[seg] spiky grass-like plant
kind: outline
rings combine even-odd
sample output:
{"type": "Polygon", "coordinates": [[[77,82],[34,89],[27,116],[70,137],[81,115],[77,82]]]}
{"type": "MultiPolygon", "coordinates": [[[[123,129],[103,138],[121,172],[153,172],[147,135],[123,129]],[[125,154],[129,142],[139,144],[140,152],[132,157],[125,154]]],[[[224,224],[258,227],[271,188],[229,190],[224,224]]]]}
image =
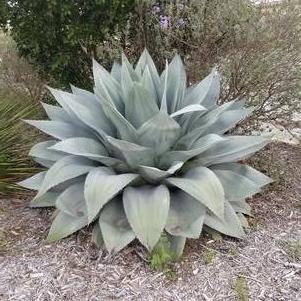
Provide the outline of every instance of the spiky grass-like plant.
{"type": "Polygon", "coordinates": [[[15,100],[15,95],[10,95],[9,90],[2,87],[0,87],[0,198],[6,198],[15,195],[19,192],[26,190],[15,183],[26,176],[29,176],[41,170],[40,168],[27,166],[29,162],[27,154],[26,154],[32,145],[33,137],[32,133],[25,132],[24,125],[21,121],[21,118],[29,118],[38,114],[37,106],[29,99],[25,97],[18,101],[15,100]]]}
{"type": "Polygon", "coordinates": [[[234,162],[246,158],[266,145],[268,139],[258,136],[234,136],[224,134],[252,112],[251,108],[245,109],[241,101],[231,101],[218,107],[219,87],[219,77],[216,69],[199,84],[187,88],[185,71],[180,57],[176,56],[160,76],[146,49],[134,68],[124,55],[121,66],[115,62],[110,73],[94,61],[93,69],[95,85],[93,93],[74,87],[71,93],[50,89],[60,106],[43,105],[50,119],[46,121],[26,121],[55,139],[36,144],[29,153],[36,161],[49,169],[19,184],[39,191],[30,205],[34,207],[53,206],[57,207],[57,214],[50,229],[47,240],[55,241],[71,234],[89,224],[94,223],[93,238],[102,241],[109,252],[118,252],[136,238],[149,250],[153,249],[165,230],[170,236],[172,249],[179,256],[182,252],[186,238],[198,238],[204,226],[234,237],[241,237],[245,234],[239,217],[250,213],[250,208],[244,199],[258,192],[262,186],[270,182],[269,178],[248,166],[234,162]]]}

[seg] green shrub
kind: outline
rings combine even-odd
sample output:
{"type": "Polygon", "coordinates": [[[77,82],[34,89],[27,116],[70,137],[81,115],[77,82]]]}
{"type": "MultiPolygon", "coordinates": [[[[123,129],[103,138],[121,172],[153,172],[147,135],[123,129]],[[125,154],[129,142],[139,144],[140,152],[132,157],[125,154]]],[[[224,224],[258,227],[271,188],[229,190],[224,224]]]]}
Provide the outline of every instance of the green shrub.
{"type": "Polygon", "coordinates": [[[41,71],[44,77],[48,77],[56,80],[59,84],[67,86],[70,82],[84,87],[90,85],[90,73],[91,57],[95,56],[95,48],[97,43],[101,42],[106,34],[111,32],[118,26],[123,25],[129,12],[133,9],[134,0],[96,0],[92,1],[78,0],[66,0],[62,1],[54,0],[25,0],[21,1],[13,0],[4,2],[0,7],[0,25],[5,28],[8,21],[9,23],[9,31],[16,42],[20,54],[41,71]]]}
{"type": "Polygon", "coordinates": [[[245,108],[242,101],[234,101],[217,106],[220,87],[218,72],[214,70],[199,84],[187,88],[185,71],[180,57],[176,56],[160,76],[149,54],[145,49],[134,69],[125,56],[122,57],[122,65],[115,63],[110,74],[94,60],[94,93],[74,87],[71,93],[49,89],[62,107],[43,104],[50,120],[30,120],[26,121],[54,138],[36,145],[29,152],[33,159],[48,169],[20,183],[24,187],[39,191],[31,203],[33,207],[55,206],[58,210],[48,235],[48,241],[54,241],[67,236],[93,222],[95,228],[94,235],[101,235],[108,252],[118,252],[136,237],[151,252],[165,230],[171,236],[171,251],[179,257],[183,250],[186,238],[198,238],[204,225],[229,236],[242,237],[244,232],[237,214],[248,214],[250,209],[244,199],[260,191],[260,187],[269,183],[270,179],[251,167],[234,162],[250,156],[268,143],[268,139],[260,136],[233,136],[224,134],[252,112],[252,108],[245,108]]]}

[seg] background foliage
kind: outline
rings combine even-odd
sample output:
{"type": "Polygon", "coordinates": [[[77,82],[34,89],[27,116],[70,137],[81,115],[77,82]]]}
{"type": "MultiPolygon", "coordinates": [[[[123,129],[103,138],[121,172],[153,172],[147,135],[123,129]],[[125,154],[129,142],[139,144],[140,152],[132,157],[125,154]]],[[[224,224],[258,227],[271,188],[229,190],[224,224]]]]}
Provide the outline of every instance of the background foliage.
{"type": "Polygon", "coordinates": [[[129,11],[133,8],[134,0],[96,0],[92,1],[78,0],[67,0],[63,1],[57,0],[25,0],[21,1],[13,0],[7,4],[1,3],[0,24],[4,25],[8,20],[11,28],[10,32],[17,45],[19,52],[23,56],[30,62],[38,66],[45,76],[53,78],[63,85],[67,85],[71,82],[81,86],[90,86],[90,65],[91,61],[90,57],[95,55],[95,51],[97,43],[103,40],[105,35],[112,32],[118,26],[122,26],[126,18],[129,11]],[[86,56],[82,48],[82,47],[86,50],[86,56]]]}
{"type": "Polygon", "coordinates": [[[296,126],[293,118],[295,112],[300,112],[301,100],[301,7],[298,1],[283,1],[274,3],[255,5],[247,0],[229,0],[225,1],[211,0],[192,0],[188,1],[161,1],[161,4],[156,1],[142,1],[130,18],[126,29],[110,37],[98,46],[99,56],[104,60],[119,56],[110,49],[124,48],[134,61],[145,46],[147,47],[162,70],[166,58],[170,58],[176,53],[180,53],[184,59],[190,81],[193,83],[207,75],[211,68],[217,65],[222,75],[223,84],[221,102],[229,101],[238,97],[245,98],[247,104],[256,106],[256,111],[248,121],[252,128],[258,128],[263,121],[283,125],[288,128],[296,126]]]}

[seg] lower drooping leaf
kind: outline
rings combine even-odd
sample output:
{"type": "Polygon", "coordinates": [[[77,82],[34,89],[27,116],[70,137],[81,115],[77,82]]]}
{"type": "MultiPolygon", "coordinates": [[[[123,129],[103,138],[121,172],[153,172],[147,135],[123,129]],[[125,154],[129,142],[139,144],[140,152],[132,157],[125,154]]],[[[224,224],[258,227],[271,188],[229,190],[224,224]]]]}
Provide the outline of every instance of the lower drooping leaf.
{"type": "Polygon", "coordinates": [[[231,171],[223,170],[213,170],[216,175],[219,179],[223,186],[223,188],[225,192],[225,197],[230,201],[237,201],[253,195],[260,191],[260,187],[257,186],[251,181],[247,178],[240,175],[231,171]]]}
{"type": "Polygon", "coordinates": [[[41,196],[37,198],[35,198],[30,202],[29,206],[33,208],[46,207],[55,207],[57,197],[61,194],[57,192],[47,192],[41,196]]]}
{"type": "Polygon", "coordinates": [[[270,140],[266,138],[261,136],[226,136],[227,139],[219,144],[219,147],[213,148],[208,149],[206,152],[202,153],[200,157],[195,161],[195,164],[199,164],[205,166],[209,166],[214,164],[231,162],[240,160],[245,159],[257,151],[265,146],[270,140]]]}
{"type": "Polygon", "coordinates": [[[66,154],[62,153],[62,152],[51,149],[48,149],[51,147],[58,142],[55,140],[49,140],[47,141],[38,143],[32,147],[29,153],[29,157],[30,156],[41,159],[54,162],[64,157],[65,157],[66,154]]]}
{"type": "Polygon", "coordinates": [[[124,210],[121,198],[117,197],[108,202],[101,211],[99,219],[99,223],[104,242],[107,249],[110,253],[116,253],[122,249],[127,245],[135,238],[135,234],[132,230],[129,224],[126,216],[124,210]]]}
{"type": "Polygon", "coordinates": [[[104,242],[100,227],[98,219],[94,224],[93,226],[92,235],[92,242],[94,242],[98,248],[102,248],[104,246],[104,242]]]}
{"type": "Polygon", "coordinates": [[[165,227],[166,231],[172,235],[176,236],[180,236],[190,238],[198,238],[201,234],[203,222],[205,217],[206,211],[206,207],[204,206],[198,201],[186,193],[181,191],[171,193],[170,207],[167,222],[165,227]]]}
{"type": "Polygon", "coordinates": [[[55,138],[62,140],[69,138],[76,137],[83,137],[94,138],[95,136],[93,133],[77,125],[65,122],[58,121],[32,120],[23,120],[27,123],[37,128],[45,133],[54,137],[55,138]]]}
{"type": "Polygon", "coordinates": [[[60,211],[55,218],[52,224],[49,232],[47,237],[47,241],[49,242],[53,242],[68,236],[72,234],[82,228],[88,224],[87,216],[77,217],[67,214],[61,211],[60,211]]]}
{"type": "Polygon", "coordinates": [[[46,174],[46,171],[45,171],[38,173],[29,178],[26,179],[18,183],[18,185],[22,186],[22,187],[34,190],[39,190],[41,186],[43,181],[46,174]]]}
{"type": "Polygon", "coordinates": [[[55,186],[61,183],[87,173],[96,166],[92,161],[85,158],[78,157],[74,156],[68,156],[61,159],[54,164],[47,172],[37,195],[37,197],[43,195],[46,191],[55,186]]]}
{"type": "Polygon", "coordinates": [[[72,138],[66,139],[51,146],[50,149],[55,150],[69,154],[87,157],[95,155],[108,155],[107,151],[106,150],[102,144],[94,140],[95,139],[80,137],[75,137],[77,138],[72,138]]]}
{"type": "Polygon", "coordinates": [[[95,218],[103,206],[110,200],[114,197],[124,188],[136,179],[139,176],[136,174],[124,174],[116,175],[113,170],[106,167],[99,167],[92,170],[88,175],[85,182],[85,196],[88,213],[88,218],[90,222],[95,218]]]}
{"type": "Polygon", "coordinates": [[[224,215],[223,219],[220,218],[211,213],[211,214],[207,213],[206,218],[205,216],[204,224],[222,233],[233,237],[242,238],[244,235],[244,231],[242,227],[239,219],[231,205],[228,201],[225,201],[225,207],[224,215]]]}
{"type": "Polygon", "coordinates": [[[130,187],[126,188],[123,194],[123,202],[126,215],[130,224],[138,239],[148,250],[152,250],[153,248],[159,240],[166,223],[168,215],[170,200],[169,192],[166,186],[162,185],[158,186],[150,186],[130,187]]]}
{"type": "Polygon", "coordinates": [[[205,167],[197,167],[189,171],[181,178],[172,177],[167,179],[166,178],[166,182],[179,188],[196,199],[213,212],[221,218],[223,218],[224,212],[224,191],[222,185],[219,180],[213,172],[209,169],[205,167]]]}
{"type": "Polygon", "coordinates": [[[84,195],[84,185],[85,184],[81,183],[79,184],[75,184],[69,187],[61,194],[60,194],[56,200],[56,206],[60,211],[72,216],[77,217],[87,216],[87,210],[84,195]]]}
{"type": "Polygon", "coordinates": [[[262,173],[253,168],[249,166],[244,164],[234,163],[224,163],[220,164],[217,164],[210,167],[211,169],[224,170],[231,171],[247,178],[259,187],[265,186],[266,185],[272,182],[272,179],[268,177],[262,173]]]}
{"type": "Polygon", "coordinates": [[[247,215],[252,216],[251,211],[251,206],[243,199],[244,200],[234,201],[236,202],[231,202],[231,205],[235,212],[242,213],[247,215]]]}

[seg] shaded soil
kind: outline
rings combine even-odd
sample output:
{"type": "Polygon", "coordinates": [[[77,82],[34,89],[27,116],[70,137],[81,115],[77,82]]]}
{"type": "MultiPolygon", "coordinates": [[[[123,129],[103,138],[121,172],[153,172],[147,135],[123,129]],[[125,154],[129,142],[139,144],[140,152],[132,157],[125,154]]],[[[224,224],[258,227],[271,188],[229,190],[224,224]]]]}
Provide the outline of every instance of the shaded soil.
{"type": "Polygon", "coordinates": [[[104,252],[96,249],[90,242],[90,228],[61,241],[50,245],[44,242],[51,220],[52,210],[27,208],[27,200],[0,200],[0,300],[53,301],[65,300],[80,301],[126,300],[207,300],[301,300],[301,189],[301,147],[284,144],[271,144],[258,156],[252,158],[249,163],[257,168],[268,173],[274,178],[275,182],[262,193],[255,196],[249,201],[253,208],[254,218],[249,220],[251,226],[245,239],[239,241],[233,239],[215,240],[208,236],[195,240],[188,241],[182,262],[176,265],[172,274],[150,270],[149,265],[140,258],[145,256],[144,250],[135,243],[119,254],[111,257],[104,252]]]}

